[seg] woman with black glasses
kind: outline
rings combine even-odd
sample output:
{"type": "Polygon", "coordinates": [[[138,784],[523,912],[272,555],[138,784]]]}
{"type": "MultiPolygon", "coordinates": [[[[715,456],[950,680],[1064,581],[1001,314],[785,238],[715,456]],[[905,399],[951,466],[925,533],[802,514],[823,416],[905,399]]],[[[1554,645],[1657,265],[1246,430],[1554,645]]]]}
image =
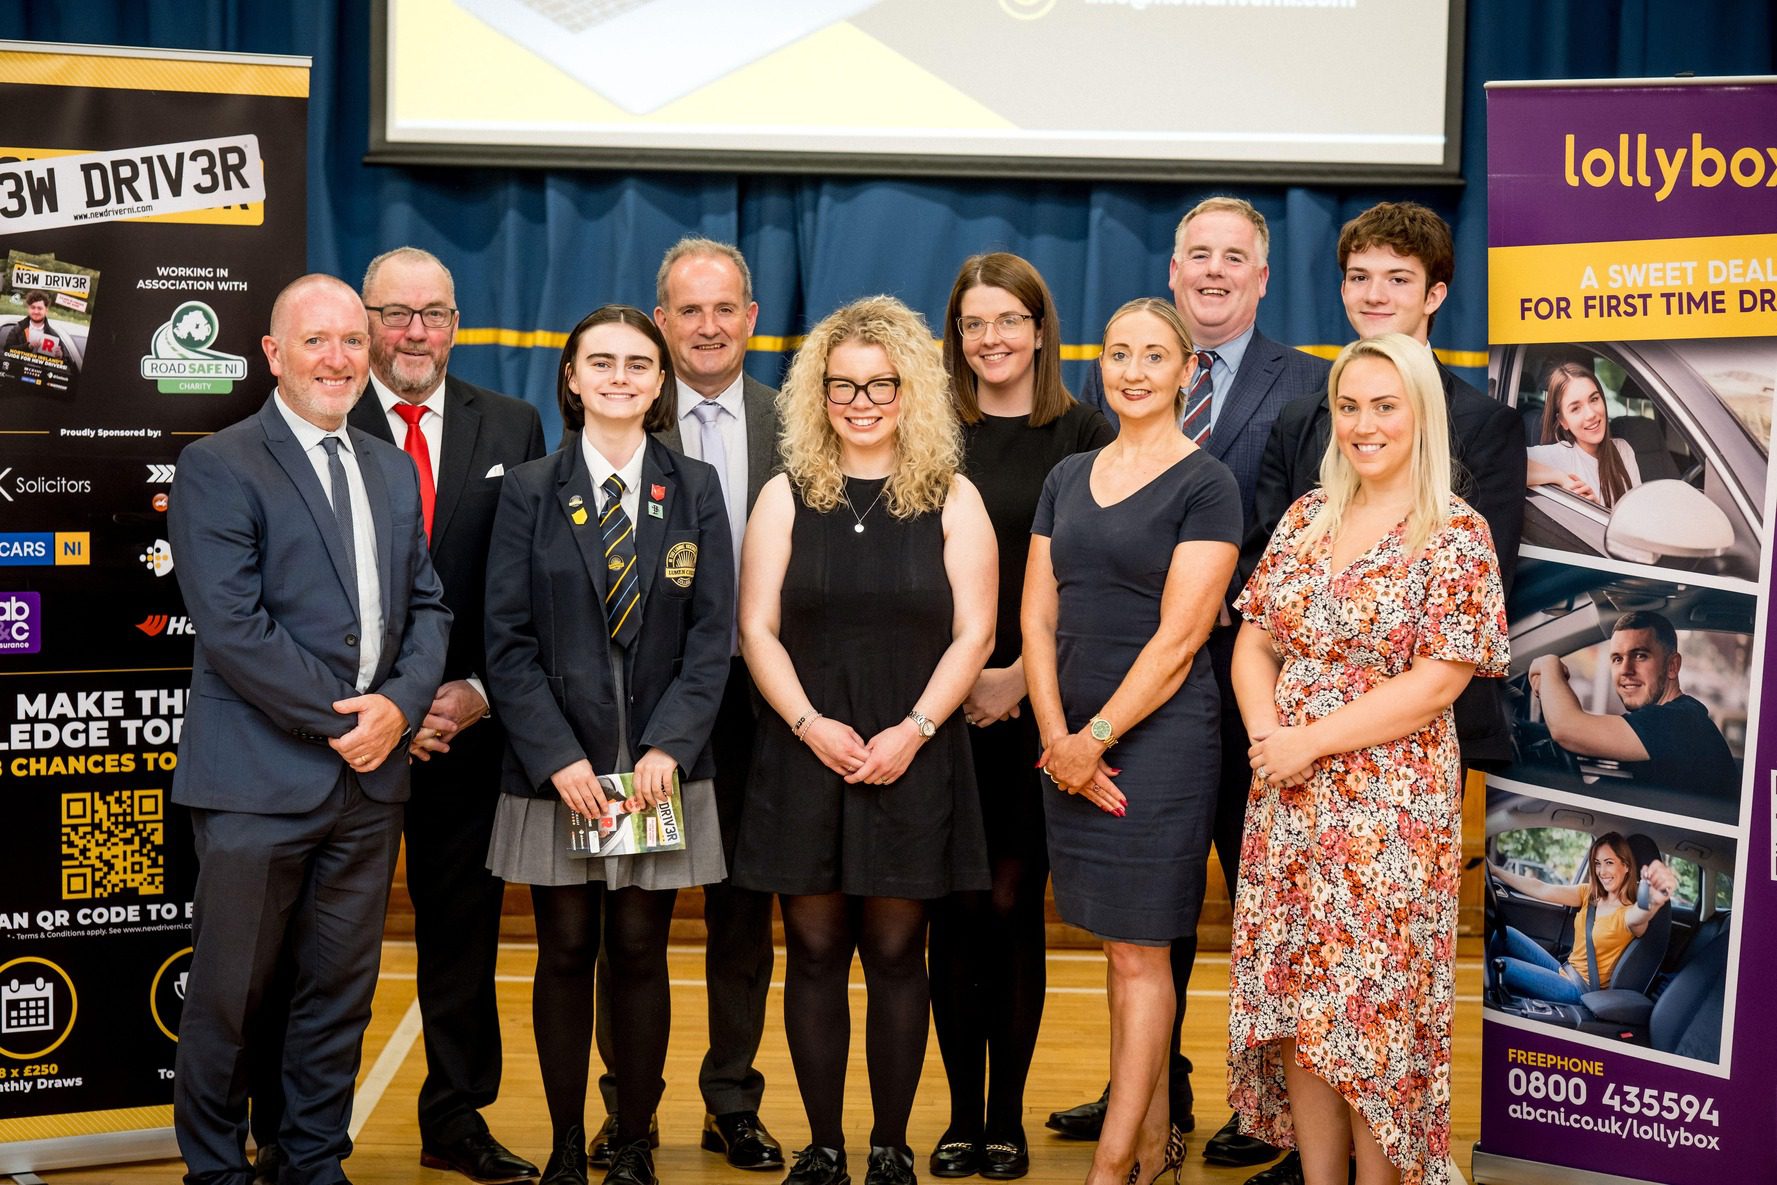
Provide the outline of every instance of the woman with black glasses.
{"type": "Polygon", "coordinates": [[[848,1180],[841,1109],[850,1039],[849,976],[854,950],[862,957],[868,992],[866,1051],[874,1114],[866,1185],[913,1185],[906,1127],[927,1047],[929,993],[924,954],[928,903],[956,891],[988,887],[982,819],[960,705],[976,681],[994,643],[995,553],[992,528],[975,487],[959,471],[959,431],[930,332],[917,314],[890,297],[871,297],[841,309],[812,329],[791,367],[778,399],[785,470],[760,491],[743,547],[741,637],[744,656],[770,711],[762,714],[732,880],[745,888],[780,893],[787,947],[784,1024],[812,1136],[789,1175],[792,1185],[844,1185],[848,1180]]]}

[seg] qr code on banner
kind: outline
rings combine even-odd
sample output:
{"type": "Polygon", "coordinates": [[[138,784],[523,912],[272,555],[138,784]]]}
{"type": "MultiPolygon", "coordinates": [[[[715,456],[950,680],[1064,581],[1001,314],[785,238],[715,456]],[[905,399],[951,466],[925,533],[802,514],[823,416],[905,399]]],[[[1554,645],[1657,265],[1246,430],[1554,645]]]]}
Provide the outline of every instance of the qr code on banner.
{"type": "Polygon", "coordinates": [[[165,856],[164,850],[165,794],[161,788],[63,794],[61,802],[62,898],[72,900],[107,896],[132,889],[143,896],[164,894],[165,856]]]}

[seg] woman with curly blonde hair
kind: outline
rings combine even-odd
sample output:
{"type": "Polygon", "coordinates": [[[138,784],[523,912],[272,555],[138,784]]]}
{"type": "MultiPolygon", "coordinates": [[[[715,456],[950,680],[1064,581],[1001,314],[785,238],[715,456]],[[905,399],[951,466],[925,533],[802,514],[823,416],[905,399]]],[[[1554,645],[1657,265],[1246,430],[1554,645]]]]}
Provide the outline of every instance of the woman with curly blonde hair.
{"type": "Polygon", "coordinates": [[[812,1136],[789,1176],[790,1185],[846,1185],[842,1106],[849,1039],[848,980],[854,950],[862,957],[868,988],[867,1059],[875,1112],[866,1185],[912,1185],[906,1126],[924,1058],[930,997],[924,955],[928,903],[955,891],[988,888],[984,831],[964,723],[957,712],[993,648],[997,570],[994,533],[978,492],[959,471],[959,430],[951,409],[948,380],[923,320],[897,300],[878,295],[841,308],[813,328],[798,353],[778,399],[785,469],[760,491],[743,546],[741,636],[743,655],[770,710],[761,719],[735,862],[735,884],[780,894],[786,934],[785,1028],[812,1136]]]}

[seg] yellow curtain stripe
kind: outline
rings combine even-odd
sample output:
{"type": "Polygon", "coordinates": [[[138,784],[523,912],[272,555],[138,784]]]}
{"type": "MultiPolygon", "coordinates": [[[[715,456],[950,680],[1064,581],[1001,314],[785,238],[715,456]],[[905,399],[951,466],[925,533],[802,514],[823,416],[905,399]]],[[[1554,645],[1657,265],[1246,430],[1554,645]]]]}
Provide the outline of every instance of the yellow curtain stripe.
{"type": "Polygon", "coordinates": [[[13,51],[0,53],[0,83],[169,91],[193,93],[237,94],[305,98],[309,95],[309,71],[300,67],[91,55],[70,55],[13,51]]]}
{"type": "MultiPolygon", "coordinates": [[[[457,332],[456,343],[460,345],[495,345],[519,348],[540,348],[561,349],[566,343],[567,334],[542,330],[524,331],[499,328],[464,327],[457,332]]],[[[748,350],[763,352],[794,352],[805,340],[802,335],[788,336],[755,335],[748,340],[748,350]]],[[[1484,368],[1488,363],[1487,351],[1438,349],[1434,351],[1439,359],[1453,367],[1484,368]]],[[[1100,344],[1063,344],[1059,350],[1064,361],[1089,361],[1097,359],[1103,350],[1100,344]]],[[[1331,360],[1337,355],[1342,345],[1308,345],[1297,347],[1310,354],[1331,360]]]]}

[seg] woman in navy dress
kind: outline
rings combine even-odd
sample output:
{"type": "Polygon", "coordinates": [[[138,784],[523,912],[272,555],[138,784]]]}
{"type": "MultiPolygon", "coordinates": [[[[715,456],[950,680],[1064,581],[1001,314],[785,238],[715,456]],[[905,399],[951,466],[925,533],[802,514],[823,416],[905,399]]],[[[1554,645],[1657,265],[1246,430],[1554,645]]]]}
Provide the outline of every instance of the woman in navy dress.
{"type": "Polygon", "coordinates": [[[1179,413],[1197,366],[1190,335],[1170,303],[1149,298],[1123,305],[1107,326],[1101,365],[1107,399],[1120,418],[1122,431],[1112,445],[1063,460],[1049,476],[1036,514],[1023,602],[1024,665],[1053,791],[1044,798],[1056,904],[1063,919],[1100,937],[1107,960],[1112,1049],[1108,1106],[1088,1185],[1122,1185],[1135,1167],[1138,1185],[1149,1185],[1168,1165],[1167,1047],[1176,1003],[1170,967],[1170,942],[1194,933],[1203,894],[1219,764],[1219,694],[1210,663],[1194,661],[1214,624],[1233,571],[1242,529],[1241,502],[1233,474],[1178,429],[1179,413]]]}

